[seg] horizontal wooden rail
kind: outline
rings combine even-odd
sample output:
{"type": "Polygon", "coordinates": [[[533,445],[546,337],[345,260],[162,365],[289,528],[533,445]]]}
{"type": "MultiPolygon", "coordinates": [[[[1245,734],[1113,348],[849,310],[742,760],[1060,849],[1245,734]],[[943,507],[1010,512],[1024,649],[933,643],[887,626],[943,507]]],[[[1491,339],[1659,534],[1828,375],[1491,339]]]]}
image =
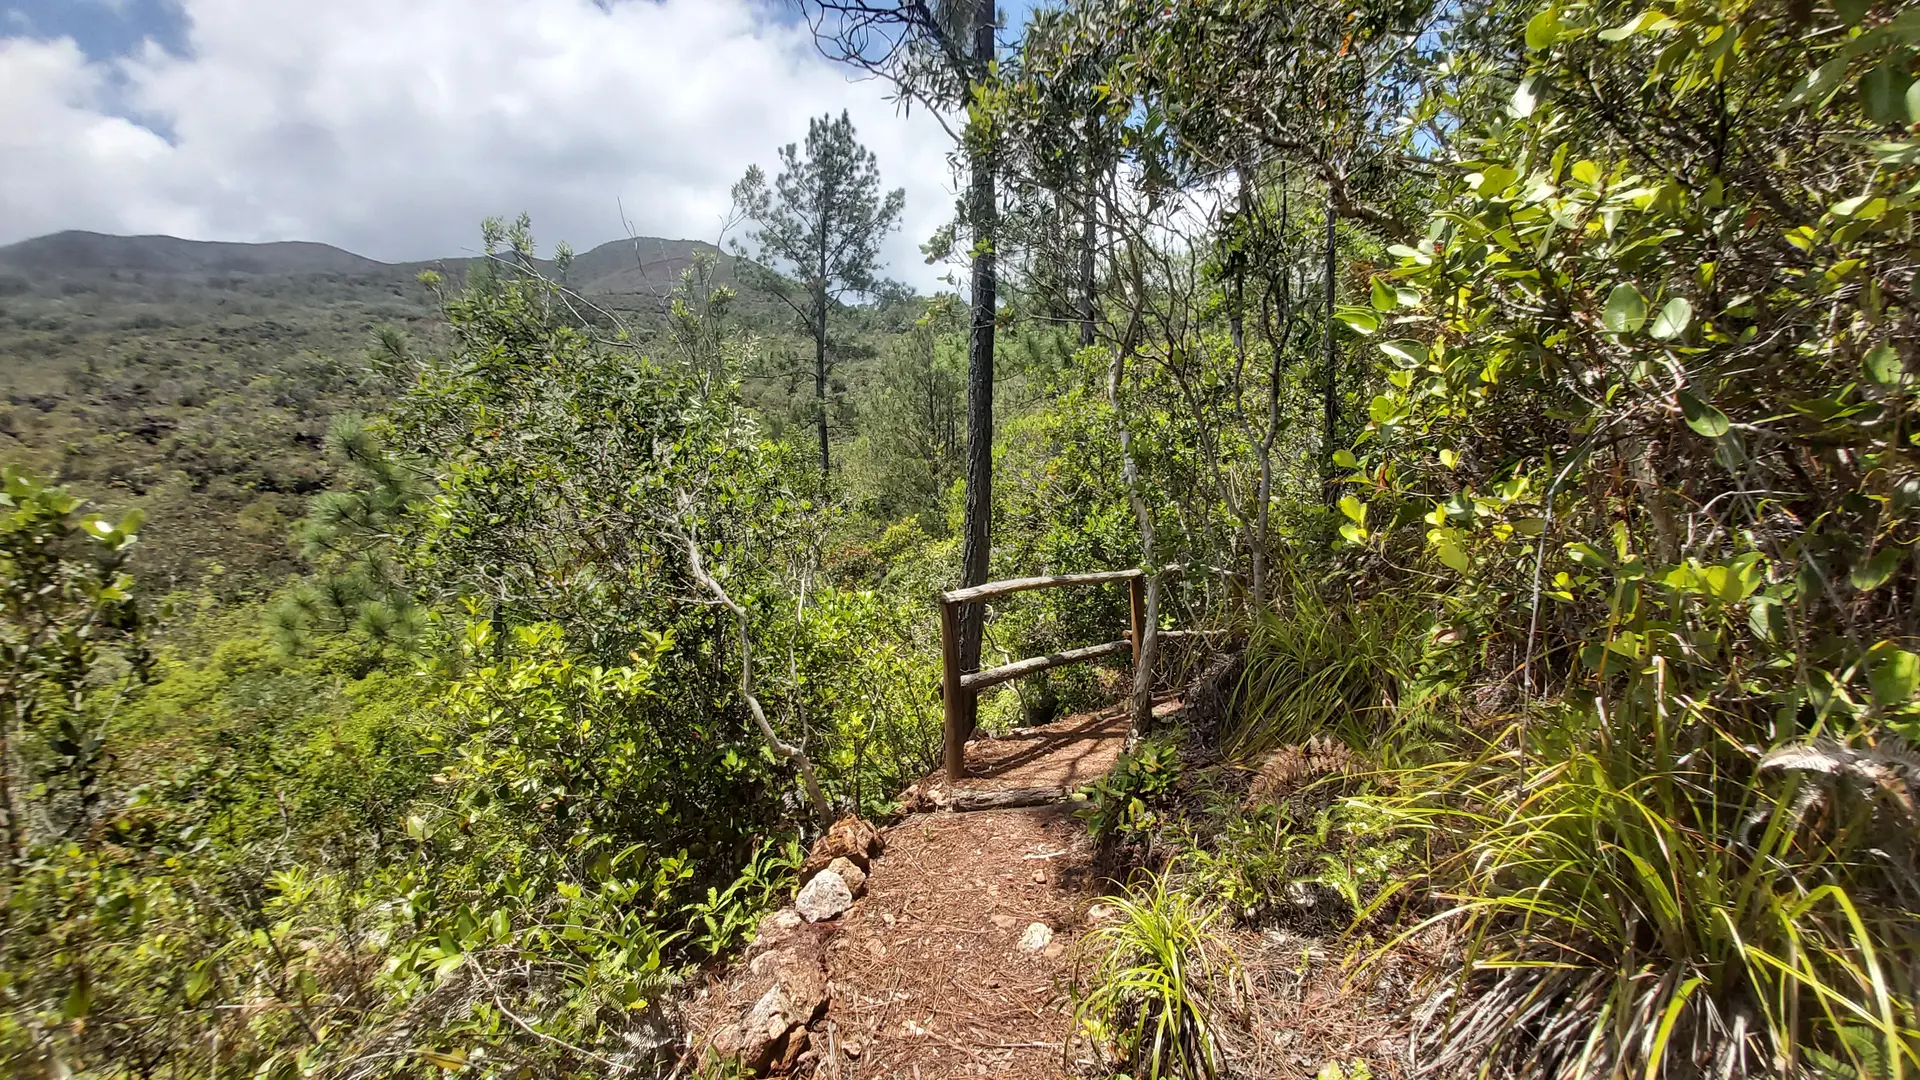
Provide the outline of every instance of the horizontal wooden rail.
{"type": "Polygon", "coordinates": [[[1059,666],[1130,651],[1136,667],[1141,661],[1145,634],[1145,572],[1139,569],[1012,579],[951,591],[941,596],[943,678],[942,685],[945,709],[944,751],[946,775],[950,781],[959,781],[965,774],[964,747],[974,728],[978,693],[984,688],[1059,666]],[[1129,638],[1022,660],[985,671],[963,672],[959,645],[962,606],[1021,591],[1076,585],[1094,585],[1122,581],[1128,582],[1131,613],[1129,638]]]}
{"type": "Polygon", "coordinates": [[[954,591],[943,594],[942,600],[948,604],[973,602],[1022,591],[1071,585],[1096,584],[1144,577],[1144,571],[1137,569],[1127,570],[1011,579],[954,591]]]}
{"type": "Polygon", "coordinates": [[[998,667],[961,676],[961,688],[965,691],[974,691],[1060,666],[1094,659],[1102,656],[1130,651],[1133,644],[1131,639],[1121,639],[1108,643],[1068,650],[1046,656],[1029,658],[998,667]]]}
{"type": "Polygon", "coordinates": [[[1225,635],[1229,631],[1222,629],[1214,629],[1212,630],[1162,630],[1158,632],[1157,637],[1162,640],[1180,640],[1194,638],[1205,638],[1225,635]]]}

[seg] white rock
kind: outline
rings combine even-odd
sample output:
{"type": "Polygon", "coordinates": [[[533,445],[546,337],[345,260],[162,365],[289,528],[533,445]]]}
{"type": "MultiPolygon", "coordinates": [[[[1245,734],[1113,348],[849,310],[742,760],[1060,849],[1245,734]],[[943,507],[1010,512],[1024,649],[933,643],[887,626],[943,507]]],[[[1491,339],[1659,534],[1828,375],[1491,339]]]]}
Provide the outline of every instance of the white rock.
{"type": "Polygon", "coordinates": [[[1046,948],[1053,940],[1053,931],[1046,923],[1034,922],[1029,925],[1023,933],[1018,944],[1024,952],[1038,952],[1046,948]]]}
{"type": "Polygon", "coordinates": [[[836,873],[823,872],[814,876],[797,896],[794,906],[809,922],[818,922],[834,918],[845,912],[853,904],[853,895],[845,879],[836,873]]]}
{"type": "MultiPolygon", "coordinates": [[[[763,1045],[778,1039],[790,1029],[792,1008],[782,987],[775,984],[759,999],[742,1024],[743,1034],[763,1045]]],[[[755,1045],[749,1049],[748,1057],[757,1056],[762,1045],[755,1045]]]]}

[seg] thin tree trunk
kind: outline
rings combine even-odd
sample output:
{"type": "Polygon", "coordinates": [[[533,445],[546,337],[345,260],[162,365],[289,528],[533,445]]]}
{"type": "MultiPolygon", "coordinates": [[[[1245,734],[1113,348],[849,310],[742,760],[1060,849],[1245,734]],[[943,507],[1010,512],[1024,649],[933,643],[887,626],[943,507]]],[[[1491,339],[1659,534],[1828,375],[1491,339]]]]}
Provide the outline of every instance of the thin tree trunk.
{"type": "Polygon", "coordinates": [[[1086,187],[1082,194],[1082,214],[1079,259],[1080,325],[1080,343],[1083,348],[1094,345],[1097,308],[1096,282],[1097,202],[1096,181],[1098,170],[1092,158],[1093,132],[1094,122],[1090,116],[1087,123],[1087,136],[1086,187]]]}
{"type": "Polygon", "coordinates": [[[1323,436],[1321,458],[1323,487],[1328,504],[1332,505],[1334,499],[1333,462],[1338,415],[1335,326],[1336,280],[1336,210],[1330,194],[1326,203],[1326,213],[1324,282],[1326,303],[1324,334],[1325,352],[1323,394],[1323,436]]]}
{"type": "MultiPolygon", "coordinates": [[[[1273,451],[1280,429],[1280,401],[1282,377],[1292,330],[1293,308],[1291,290],[1291,270],[1283,267],[1276,290],[1273,277],[1269,275],[1267,291],[1260,304],[1260,325],[1269,350],[1267,389],[1268,414],[1265,430],[1257,444],[1259,467],[1259,498],[1254,545],[1254,580],[1250,608],[1256,615],[1265,609],[1269,591],[1270,566],[1268,556],[1273,478],[1273,451]],[[1275,331],[1275,314],[1280,328],[1275,331]],[[1269,302],[1275,306],[1270,313],[1269,302]]],[[[1280,169],[1280,218],[1278,234],[1283,239],[1290,235],[1290,199],[1287,187],[1288,175],[1286,164],[1282,162],[1280,169]]],[[[1242,184],[1242,212],[1250,214],[1252,205],[1242,184]]]]}
{"type": "MultiPolygon", "coordinates": [[[[1248,607],[1255,614],[1264,607],[1267,573],[1265,546],[1270,495],[1270,439],[1256,439],[1245,423],[1239,403],[1244,383],[1247,354],[1245,327],[1245,279],[1248,257],[1243,246],[1232,255],[1232,293],[1229,314],[1230,336],[1235,355],[1235,418],[1242,423],[1249,442],[1259,451],[1259,481],[1255,497],[1254,522],[1250,524],[1249,544],[1251,560],[1248,607]]],[[[1237,202],[1240,228],[1250,231],[1252,227],[1251,194],[1246,168],[1242,166],[1236,169],[1238,180],[1237,202]]],[[[1274,425],[1270,418],[1267,430],[1270,435],[1274,425]]]]}
{"type": "Polygon", "coordinates": [[[1131,452],[1132,440],[1122,395],[1127,349],[1125,345],[1115,348],[1109,372],[1108,397],[1118,422],[1123,468],[1123,480],[1129,503],[1135,515],[1142,545],[1142,560],[1146,573],[1144,614],[1138,660],[1133,670],[1132,713],[1128,741],[1129,747],[1150,733],[1153,719],[1151,698],[1152,680],[1157,655],[1160,578],[1156,565],[1156,533],[1151,511],[1141,494],[1137,464],[1131,452]]]}
{"type": "Polygon", "coordinates": [[[816,308],[815,343],[816,347],[815,370],[817,421],[821,473],[823,479],[829,475],[830,467],[829,428],[827,394],[828,389],[826,307],[825,291],[823,286],[816,293],[816,308]]]}
{"type": "Polygon", "coordinates": [[[0,882],[4,883],[5,889],[0,891],[0,898],[9,897],[15,874],[15,864],[24,849],[24,836],[19,808],[15,802],[12,779],[12,738],[19,710],[17,704],[7,710],[8,714],[0,723],[0,813],[4,813],[6,820],[3,832],[4,849],[0,851],[0,858],[4,858],[4,870],[0,870],[0,882]]]}
{"type": "MultiPolygon", "coordinates": [[[[972,270],[972,306],[969,345],[967,454],[962,546],[962,588],[984,584],[988,578],[991,537],[994,364],[997,216],[994,163],[989,151],[982,150],[973,156],[969,196],[969,211],[975,248],[972,270]]],[[[978,671],[982,645],[984,610],[980,604],[968,604],[961,611],[959,648],[962,672],[978,671]]],[[[994,6],[992,0],[979,0],[974,17],[973,56],[983,72],[994,53],[994,6]]],[[[972,696],[968,695],[966,726],[971,729],[974,722],[972,696]]]]}
{"type": "MultiPolygon", "coordinates": [[[[831,806],[820,785],[810,758],[803,749],[781,739],[768,720],[754,689],[751,637],[748,613],[705,568],[698,545],[689,527],[679,535],[687,554],[690,572],[710,595],[734,615],[737,626],[741,665],[739,687],[754,722],[769,749],[777,759],[792,761],[799,772],[820,826],[824,829],[831,825],[833,818],[831,806]]],[[[682,492],[683,513],[691,516],[691,499],[682,492]]]]}
{"type": "Polygon", "coordinates": [[[1108,396],[1118,424],[1125,490],[1136,520],[1142,542],[1142,565],[1146,572],[1144,606],[1137,661],[1134,665],[1130,724],[1127,745],[1129,749],[1151,732],[1153,719],[1151,698],[1152,678],[1157,659],[1160,588],[1155,525],[1151,511],[1140,491],[1138,467],[1132,452],[1132,435],[1123,393],[1126,363],[1138,340],[1142,311],[1147,302],[1137,246],[1130,248],[1134,311],[1122,341],[1115,346],[1109,370],[1108,396]]]}

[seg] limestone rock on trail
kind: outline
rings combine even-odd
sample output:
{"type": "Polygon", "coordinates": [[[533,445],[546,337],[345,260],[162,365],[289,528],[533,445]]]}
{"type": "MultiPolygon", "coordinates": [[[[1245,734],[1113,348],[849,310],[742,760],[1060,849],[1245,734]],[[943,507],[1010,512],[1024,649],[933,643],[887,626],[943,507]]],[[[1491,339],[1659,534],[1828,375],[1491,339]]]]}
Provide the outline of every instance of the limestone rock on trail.
{"type": "Polygon", "coordinates": [[[734,999],[753,1002],[743,1015],[717,1029],[712,1036],[712,1048],[724,1057],[737,1059],[747,1073],[788,1072],[810,1045],[807,1027],[827,1009],[829,993],[823,943],[795,909],[783,909],[763,918],[734,999]]]}
{"type": "Polygon", "coordinates": [[[865,892],[867,873],[860,867],[844,857],[834,859],[825,869],[824,873],[836,874],[845,882],[852,894],[856,899],[865,892]]]}
{"type": "Polygon", "coordinates": [[[815,875],[800,891],[795,900],[795,907],[807,921],[816,923],[835,918],[852,906],[854,898],[846,880],[839,874],[824,870],[815,875]]]}

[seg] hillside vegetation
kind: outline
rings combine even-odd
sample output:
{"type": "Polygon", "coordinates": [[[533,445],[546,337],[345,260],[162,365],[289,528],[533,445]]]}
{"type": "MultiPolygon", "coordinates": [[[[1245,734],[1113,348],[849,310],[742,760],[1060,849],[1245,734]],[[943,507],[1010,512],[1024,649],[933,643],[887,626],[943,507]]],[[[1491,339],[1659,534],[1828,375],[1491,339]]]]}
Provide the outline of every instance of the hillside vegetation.
{"type": "MultiPolygon", "coordinates": [[[[397,388],[365,359],[385,328],[422,341],[438,340],[440,304],[418,275],[432,269],[457,286],[481,256],[387,265],[314,243],[237,244],[68,232],[0,248],[0,357],[10,390],[0,408],[0,435],[11,461],[69,484],[113,510],[142,509],[154,537],[135,559],[145,581],[163,591],[209,584],[227,597],[256,592],[302,569],[285,538],[310,496],[328,488],[336,475],[321,442],[335,417],[382,409],[397,388]]],[[[661,332],[674,284],[699,252],[715,256],[714,281],[732,282],[732,257],[705,243],[639,238],[608,243],[573,257],[564,277],[570,289],[632,324],[645,340],[661,332]]],[[[740,318],[769,322],[771,298],[753,289],[735,308],[740,318]]],[[[783,379],[764,393],[800,400],[783,379]]],[[[552,261],[535,259],[540,272],[559,277],[552,261]]]]}
{"type": "MultiPolygon", "coordinates": [[[[1067,0],[1010,29],[987,3],[807,2],[823,52],[954,120],[962,206],[928,252],[970,263],[967,295],[905,296],[871,260],[820,257],[884,233],[898,210],[844,118],[734,189],[764,265],[676,248],[666,293],[622,251],[540,259],[530,222],[485,222],[475,262],[366,270],[331,249],[57,237],[9,250],[0,349],[16,368],[0,520],[0,799],[5,808],[0,1058],[19,1077],[735,1076],[744,1068],[689,1031],[687,1000],[798,887],[807,845],[840,814],[889,819],[942,754],[940,592],[1000,578],[1140,568],[1147,632],[1135,671],[1068,666],[1008,683],[977,703],[981,735],[1126,698],[1134,726],[1115,768],[1076,797],[1112,894],[1063,991],[1074,1060],[1100,1076],[1220,1078],[1255,1071],[1260,994],[1338,968],[1330,1015],[1391,1015],[1357,1054],[1297,1061],[1305,1076],[1898,1078],[1920,1073],[1920,337],[1919,333],[1920,17],[1896,3],[1705,0],[1480,3],[1067,0]],[[1299,946],[1299,979],[1258,985],[1220,940],[1231,927],[1299,946]],[[1177,689],[1187,707],[1156,721],[1153,696],[1177,689]],[[102,266],[120,248],[166,270],[102,266]]],[[[1119,589],[1080,588],[965,605],[953,656],[968,670],[1110,639],[1130,614],[1119,589]]],[[[837,1077],[860,1066],[831,1042],[795,1067],[837,1077]]]]}

